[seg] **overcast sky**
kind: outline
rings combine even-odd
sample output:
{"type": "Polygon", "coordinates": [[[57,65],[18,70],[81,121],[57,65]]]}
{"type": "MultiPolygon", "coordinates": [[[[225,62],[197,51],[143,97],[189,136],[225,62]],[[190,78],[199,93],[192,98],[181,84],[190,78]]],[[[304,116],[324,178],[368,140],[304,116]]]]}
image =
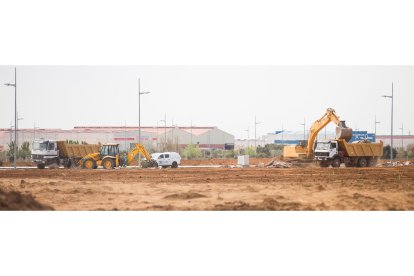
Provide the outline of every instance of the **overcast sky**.
{"type": "MultiPolygon", "coordinates": [[[[328,107],[334,108],[339,116],[352,128],[374,132],[374,115],[380,123],[377,128],[377,134],[389,134],[391,101],[380,96],[384,94],[391,94],[391,83],[394,82],[394,133],[401,134],[400,126],[404,123],[404,133],[414,133],[414,66],[409,66],[17,66],[18,99],[18,111],[23,120],[19,122],[19,127],[32,128],[35,122],[37,127],[70,129],[76,126],[115,126],[122,125],[134,126],[138,125],[138,109],[137,80],[141,77],[141,90],[152,92],[141,97],[141,126],[160,124],[166,112],[168,124],[188,125],[215,126],[233,134],[238,138],[246,138],[248,133],[244,130],[250,129],[250,138],[254,137],[254,116],[261,124],[256,127],[258,136],[279,130],[283,127],[288,130],[303,130],[301,124],[306,117],[307,129],[313,121],[321,117],[328,107]]],[[[14,119],[14,91],[12,87],[5,87],[3,83],[14,82],[14,66],[0,66],[0,128],[7,128],[14,119]]]]}

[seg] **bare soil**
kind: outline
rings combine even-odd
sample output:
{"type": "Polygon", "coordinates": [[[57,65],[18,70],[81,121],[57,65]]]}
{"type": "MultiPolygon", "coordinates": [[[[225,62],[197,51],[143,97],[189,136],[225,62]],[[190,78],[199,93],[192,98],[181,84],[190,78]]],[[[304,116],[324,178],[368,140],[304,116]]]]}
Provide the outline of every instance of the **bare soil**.
{"type": "Polygon", "coordinates": [[[40,170],[35,169],[21,170],[0,170],[0,188],[6,191],[13,191],[32,197],[43,205],[59,210],[414,210],[414,166],[403,167],[357,168],[337,168],[297,167],[285,169],[273,168],[192,168],[166,169],[134,169],[96,170],[91,171],[78,169],[40,170]]]}

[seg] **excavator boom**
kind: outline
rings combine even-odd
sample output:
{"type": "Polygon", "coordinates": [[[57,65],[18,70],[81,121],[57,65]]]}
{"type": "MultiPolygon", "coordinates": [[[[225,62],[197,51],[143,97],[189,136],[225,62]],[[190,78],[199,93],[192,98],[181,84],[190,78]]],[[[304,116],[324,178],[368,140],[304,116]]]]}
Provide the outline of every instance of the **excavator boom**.
{"type": "Polygon", "coordinates": [[[296,147],[289,146],[285,146],[284,151],[284,157],[297,157],[305,155],[307,158],[311,158],[313,155],[313,147],[316,140],[319,132],[331,122],[333,122],[338,126],[336,131],[337,135],[337,139],[342,139],[349,140],[352,136],[352,129],[346,127],[345,122],[340,120],[336,114],[334,109],[328,108],[324,115],[320,119],[315,121],[310,128],[306,147],[300,146],[294,146],[296,147]]]}

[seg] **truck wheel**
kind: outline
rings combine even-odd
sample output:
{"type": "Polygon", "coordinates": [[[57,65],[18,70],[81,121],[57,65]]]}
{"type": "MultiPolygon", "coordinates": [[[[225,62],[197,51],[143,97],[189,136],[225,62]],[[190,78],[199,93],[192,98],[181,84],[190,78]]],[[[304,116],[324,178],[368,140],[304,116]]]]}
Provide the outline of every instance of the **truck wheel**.
{"type": "Polygon", "coordinates": [[[45,168],[45,164],[37,164],[37,168],[40,169],[44,169],[45,168]]]}
{"type": "Polygon", "coordinates": [[[360,158],[358,163],[359,167],[367,167],[367,159],[365,158],[360,158]]]}
{"type": "Polygon", "coordinates": [[[114,164],[113,160],[109,158],[105,158],[102,162],[102,165],[104,169],[112,169],[114,168],[114,164]]]}
{"type": "Polygon", "coordinates": [[[177,168],[178,167],[178,163],[175,161],[174,161],[171,166],[171,168],[177,168]]]}
{"type": "Polygon", "coordinates": [[[96,167],[96,163],[95,160],[91,159],[85,159],[87,160],[83,160],[82,168],[85,169],[96,169],[97,165],[96,167]]]}
{"type": "Polygon", "coordinates": [[[333,159],[332,163],[332,167],[336,168],[340,167],[341,163],[341,161],[339,157],[337,157],[333,159]]]}
{"type": "Polygon", "coordinates": [[[325,168],[329,166],[329,163],[327,162],[319,162],[320,167],[325,168]]]}
{"type": "Polygon", "coordinates": [[[374,167],[376,164],[377,163],[376,158],[372,157],[370,159],[369,157],[368,164],[367,163],[368,167],[374,167]]]}

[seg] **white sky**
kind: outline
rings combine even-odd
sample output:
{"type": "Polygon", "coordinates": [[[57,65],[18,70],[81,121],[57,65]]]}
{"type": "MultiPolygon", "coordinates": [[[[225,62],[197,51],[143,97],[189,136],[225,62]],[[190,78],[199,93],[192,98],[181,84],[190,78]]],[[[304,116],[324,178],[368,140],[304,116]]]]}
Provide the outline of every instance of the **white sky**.
{"type": "MultiPolygon", "coordinates": [[[[214,125],[233,134],[238,138],[247,138],[246,128],[250,128],[250,138],[254,137],[254,115],[260,123],[257,128],[257,136],[284,128],[288,130],[303,130],[301,124],[306,116],[307,129],[313,121],[319,118],[329,106],[336,109],[338,115],[352,128],[374,132],[374,115],[380,123],[377,128],[377,134],[390,134],[390,100],[382,98],[383,94],[391,94],[391,82],[394,82],[394,133],[401,134],[401,124],[404,123],[404,133],[414,133],[413,110],[412,105],[414,101],[414,66],[409,66],[17,66],[18,98],[18,111],[23,120],[19,122],[19,127],[32,128],[34,123],[41,128],[56,128],[69,129],[75,126],[95,125],[99,126],[138,125],[138,113],[137,78],[141,77],[141,90],[152,92],[141,97],[141,125],[157,125],[167,112],[167,124],[191,125],[214,125]]],[[[14,92],[12,87],[5,87],[3,83],[14,82],[14,67],[0,65],[0,127],[7,128],[14,119],[14,92]]]]}

